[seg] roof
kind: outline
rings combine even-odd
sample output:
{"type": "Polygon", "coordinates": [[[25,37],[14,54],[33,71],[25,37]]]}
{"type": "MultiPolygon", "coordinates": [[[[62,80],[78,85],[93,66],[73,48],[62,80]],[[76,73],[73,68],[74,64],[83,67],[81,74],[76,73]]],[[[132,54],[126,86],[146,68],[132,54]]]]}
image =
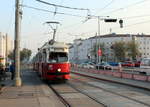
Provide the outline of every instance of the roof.
{"type": "Polygon", "coordinates": [[[114,33],[105,35],[95,36],[88,39],[90,39],[102,37],[100,38],[107,38],[114,37],[112,38],[117,37],[129,37],[133,36],[140,37],[150,37],[150,35],[140,34],[116,34],[114,33]]]}

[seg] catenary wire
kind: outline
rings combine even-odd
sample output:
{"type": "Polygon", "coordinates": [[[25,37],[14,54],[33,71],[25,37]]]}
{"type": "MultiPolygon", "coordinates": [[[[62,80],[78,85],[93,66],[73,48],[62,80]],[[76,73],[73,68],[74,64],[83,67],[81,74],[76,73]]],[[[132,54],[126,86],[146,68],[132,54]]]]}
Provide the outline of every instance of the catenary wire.
{"type": "Polygon", "coordinates": [[[128,5],[124,7],[113,10],[108,12],[102,14],[107,14],[112,13],[123,10],[123,9],[128,8],[141,4],[145,2],[150,1],[150,0],[143,0],[139,1],[135,3],[128,5]]]}
{"type": "Polygon", "coordinates": [[[40,0],[35,0],[37,1],[48,5],[52,5],[52,6],[64,8],[77,10],[88,10],[89,12],[89,9],[79,8],[70,7],[66,6],[58,5],[50,3],[40,0]]]}
{"type": "Polygon", "coordinates": [[[102,8],[95,13],[95,15],[99,12],[103,11],[105,9],[112,4],[115,0],[112,0],[102,8]]]}
{"type": "Polygon", "coordinates": [[[22,5],[20,6],[24,7],[36,10],[41,11],[52,13],[56,14],[54,13],[65,15],[79,17],[84,17],[86,16],[77,15],[66,13],[59,12],[55,12],[44,9],[34,7],[26,5],[22,5]]]}

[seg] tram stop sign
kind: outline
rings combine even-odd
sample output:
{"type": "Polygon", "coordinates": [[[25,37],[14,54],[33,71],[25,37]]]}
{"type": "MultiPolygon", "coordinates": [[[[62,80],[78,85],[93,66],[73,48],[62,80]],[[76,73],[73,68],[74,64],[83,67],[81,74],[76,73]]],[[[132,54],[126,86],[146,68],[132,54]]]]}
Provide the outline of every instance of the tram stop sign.
{"type": "Polygon", "coordinates": [[[100,48],[98,51],[98,56],[102,56],[102,50],[100,48]]]}

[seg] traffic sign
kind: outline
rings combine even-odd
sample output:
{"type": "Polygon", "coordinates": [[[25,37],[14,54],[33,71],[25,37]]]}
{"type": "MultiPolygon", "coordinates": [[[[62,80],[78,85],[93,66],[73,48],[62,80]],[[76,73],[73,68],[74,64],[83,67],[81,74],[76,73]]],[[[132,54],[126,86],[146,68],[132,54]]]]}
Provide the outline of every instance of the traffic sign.
{"type": "Polygon", "coordinates": [[[100,48],[98,51],[98,56],[102,56],[102,50],[100,48]]]}

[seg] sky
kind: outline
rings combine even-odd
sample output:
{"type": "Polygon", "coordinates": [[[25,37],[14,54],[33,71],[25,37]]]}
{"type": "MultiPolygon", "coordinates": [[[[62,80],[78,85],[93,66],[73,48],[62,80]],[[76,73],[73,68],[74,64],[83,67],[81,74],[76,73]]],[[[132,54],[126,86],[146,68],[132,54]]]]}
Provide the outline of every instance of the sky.
{"type": "MultiPolygon", "coordinates": [[[[68,7],[78,8],[89,9],[89,11],[85,10],[78,10],[56,7],[49,5],[44,4],[35,0],[21,0],[23,14],[21,24],[21,48],[27,48],[32,50],[33,54],[37,53],[37,48],[41,47],[44,43],[51,39],[52,39],[52,31],[51,27],[44,22],[51,21],[57,21],[61,23],[57,27],[56,40],[63,42],[72,43],[74,39],[80,38],[85,39],[94,36],[98,31],[98,18],[93,17],[85,22],[87,15],[100,16],[100,35],[108,34],[112,33],[123,34],[139,34],[143,33],[146,34],[150,34],[150,29],[149,31],[150,25],[150,0],[41,0],[48,2],[52,4],[60,5],[68,7]],[[104,18],[112,18],[116,18],[118,22],[114,23],[108,23],[104,22],[104,18]],[[123,21],[123,28],[120,28],[119,21],[121,18],[123,21]],[[60,14],[54,14],[55,11],[60,13],[64,13],[68,15],[60,14]],[[35,10],[38,8],[39,9],[47,10],[48,11],[35,10]],[[35,9],[27,7],[32,7],[37,8],[35,9]]],[[[15,12],[15,0],[0,0],[0,22],[1,20],[0,28],[0,32],[7,33],[14,40],[14,34],[15,12]]],[[[52,25],[53,29],[57,26],[52,25]]]]}

